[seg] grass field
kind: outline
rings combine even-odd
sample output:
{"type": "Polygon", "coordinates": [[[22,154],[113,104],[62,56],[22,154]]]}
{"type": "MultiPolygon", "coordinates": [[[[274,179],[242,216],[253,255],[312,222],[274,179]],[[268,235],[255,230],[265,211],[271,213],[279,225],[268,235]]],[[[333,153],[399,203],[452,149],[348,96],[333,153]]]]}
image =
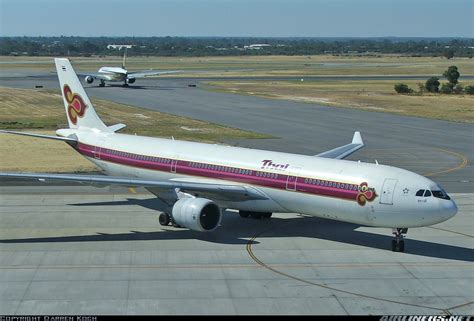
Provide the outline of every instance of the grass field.
{"type": "MultiPolygon", "coordinates": [[[[215,143],[241,139],[250,139],[269,138],[269,136],[196,120],[124,105],[102,100],[93,99],[93,103],[98,113],[107,125],[126,123],[128,127],[121,132],[125,133],[166,138],[173,137],[177,139],[215,143]]],[[[64,143],[5,134],[0,134],[0,171],[89,171],[96,168],[91,164],[73,151],[69,146],[64,143]]],[[[52,134],[55,129],[68,127],[62,100],[60,94],[54,92],[0,87],[0,129],[38,130],[52,134]]]]}
{"type": "MultiPolygon", "coordinates": [[[[274,76],[340,76],[363,75],[441,75],[450,65],[457,65],[462,75],[474,75],[474,64],[471,58],[454,58],[449,60],[438,57],[406,57],[391,55],[385,55],[378,57],[338,56],[319,55],[317,56],[248,56],[212,57],[129,57],[127,61],[127,69],[132,70],[158,69],[163,70],[183,70],[184,73],[169,75],[173,77],[251,77],[274,76]]],[[[0,66],[3,71],[9,71],[21,69],[32,71],[55,71],[52,57],[8,57],[2,56],[0,60],[0,66]]],[[[82,72],[95,72],[102,66],[121,66],[122,58],[117,56],[101,58],[97,57],[86,58],[82,57],[71,57],[75,70],[82,72]]]]}
{"type": "MultiPolygon", "coordinates": [[[[321,104],[325,105],[368,110],[446,120],[473,123],[474,119],[474,95],[443,95],[439,94],[407,95],[402,95],[394,93],[394,86],[398,81],[387,80],[381,81],[369,81],[365,80],[345,81],[340,80],[336,81],[219,81],[207,83],[214,90],[233,93],[304,102],[321,104]]],[[[416,91],[418,90],[417,81],[403,81],[416,91]]]]}

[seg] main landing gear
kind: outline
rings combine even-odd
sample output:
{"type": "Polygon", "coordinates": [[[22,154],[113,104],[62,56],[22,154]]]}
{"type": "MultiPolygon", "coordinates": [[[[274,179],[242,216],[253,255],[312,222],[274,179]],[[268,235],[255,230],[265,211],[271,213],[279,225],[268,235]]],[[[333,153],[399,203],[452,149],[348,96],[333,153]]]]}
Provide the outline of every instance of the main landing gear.
{"type": "Polygon", "coordinates": [[[392,247],[392,251],[397,252],[404,252],[404,239],[403,241],[404,236],[403,235],[407,233],[408,229],[406,228],[396,228],[391,230],[394,235],[394,238],[391,243],[392,247]]]}
{"type": "Polygon", "coordinates": [[[159,215],[159,221],[160,225],[165,226],[167,226],[171,224],[174,227],[178,227],[176,228],[182,227],[176,223],[172,218],[170,214],[164,212],[159,215]]]}
{"type": "Polygon", "coordinates": [[[273,213],[267,212],[257,212],[243,211],[239,211],[239,215],[243,218],[247,218],[250,216],[251,218],[258,219],[267,218],[271,218],[272,214],[273,213]]]}
{"type": "Polygon", "coordinates": [[[104,80],[100,80],[99,86],[101,87],[105,87],[105,81],[104,80]]]}

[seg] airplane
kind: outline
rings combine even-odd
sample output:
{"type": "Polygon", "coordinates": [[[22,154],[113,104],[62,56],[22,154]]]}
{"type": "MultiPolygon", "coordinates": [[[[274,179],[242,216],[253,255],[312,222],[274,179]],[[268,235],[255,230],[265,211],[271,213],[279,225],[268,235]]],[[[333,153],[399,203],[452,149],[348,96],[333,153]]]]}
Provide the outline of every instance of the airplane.
{"type": "Polygon", "coordinates": [[[99,86],[104,87],[106,81],[113,82],[123,82],[123,86],[127,87],[135,82],[137,78],[144,78],[149,76],[158,75],[177,73],[182,71],[155,71],[151,70],[143,71],[129,72],[126,68],[127,48],[125,48],[123,59],[121,67],[107,67],[105,66],[100,68],[97,73],[78,73],[78,75],[83,77],[88,84],[92,84],[95,80],[99,80],[99,86]]]}
{"type": "Polygon", "coordinates": [[[211,232],[220,226],[223,210],[228,209],[238,210],[241,217],[268,218],[274,213],[296,213],[358,224],[365,226],[392,228],[394,236],[391,243],[392,251],[401,252],[405,251],[404,236],[409,228],[428,226],[442,222],[457,214],[457,205],[438,184],[427,178],[403,169],[379,164],[345,160],[350,155],[364,146],[360,132],[355,132],[351,143],[311,156],[227,146],[123,134],[117,132],[127,125],[121,124],[107,126],[100,119],[67,58],[55,58],[55,62],[68,122],[69,128],[58,129],[55,136],[3,130],[2,132],[63,141],[100,168],[106,175],[43,174],[33,173],[0,173],[0,178],[19,179],[74,181],[95,185],[119,185],[131,187],[143,187],[156,196],[163,209],[158,222],[164,226],[171,224],[200,232],[211,232]]]}

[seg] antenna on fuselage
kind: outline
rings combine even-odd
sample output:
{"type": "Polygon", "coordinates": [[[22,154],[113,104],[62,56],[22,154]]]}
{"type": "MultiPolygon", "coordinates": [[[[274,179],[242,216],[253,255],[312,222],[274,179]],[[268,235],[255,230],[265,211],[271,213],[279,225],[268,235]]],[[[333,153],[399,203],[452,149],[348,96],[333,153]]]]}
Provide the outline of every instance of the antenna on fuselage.
{"type": "Polygon", "coordinates": [[[375,160],[375,164],[378,165],[380,164],[378,162],[376,158],[375,160]]]}

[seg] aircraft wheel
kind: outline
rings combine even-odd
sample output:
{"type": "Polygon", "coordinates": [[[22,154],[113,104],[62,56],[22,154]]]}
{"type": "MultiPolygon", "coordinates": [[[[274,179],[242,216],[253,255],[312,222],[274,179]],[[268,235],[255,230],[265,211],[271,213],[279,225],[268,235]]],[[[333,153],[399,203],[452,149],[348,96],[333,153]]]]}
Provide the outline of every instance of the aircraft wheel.
{"type": "Polygon", "coordinates": [[[262,218],[270,218],[272,217],[272,213],[270,212],[263,212],[265,213],[260,213],[262,214],[262,218]]]}
{"type": "Polygon", "coordinates": [[[165,226],[169,225],[170,221],[171,221],[170,216],[166,213],[161,213],[159,216],[159,221],[160,225],[165,226]]]}
{"type": "Polygon", "coordinates": [[[404,241],[402,240],[396,241],[398,240],[392,240],[392,251],[397,252],[404,252],[404,241]]]}
{"type": "Polygon", "coordinates": [[[251,212],[250,215],[252,218],[257,219],[261,219],[262,217],[262,213],[258,212],[251,212]]]}
{"type": "Polygon", "coordinates": [[[245,218],[249,217],[250,213],[251,212],[245,211],[239,211],[239,213],[240,217],[245,218]]]}
{"type": "Polygon", "coordinates": [[[105,87],[105,83],[102,79],[99,84],[100,87],[105,87]]]}

